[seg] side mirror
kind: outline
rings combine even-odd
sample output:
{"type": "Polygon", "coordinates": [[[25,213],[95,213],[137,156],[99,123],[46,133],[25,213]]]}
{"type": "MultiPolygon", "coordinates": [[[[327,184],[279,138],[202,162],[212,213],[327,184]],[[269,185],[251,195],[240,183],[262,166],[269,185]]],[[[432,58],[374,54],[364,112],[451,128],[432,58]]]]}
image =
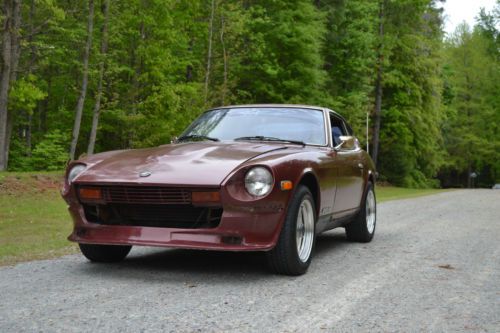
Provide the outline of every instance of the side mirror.
{"type": "Polygon", "coordinates": [[[337,149],[343,149],[350,150],[358,148],[359,146],[358,139],[353,136],[340,136],[339,138],[341,142],[336,148],[337,149]]]}

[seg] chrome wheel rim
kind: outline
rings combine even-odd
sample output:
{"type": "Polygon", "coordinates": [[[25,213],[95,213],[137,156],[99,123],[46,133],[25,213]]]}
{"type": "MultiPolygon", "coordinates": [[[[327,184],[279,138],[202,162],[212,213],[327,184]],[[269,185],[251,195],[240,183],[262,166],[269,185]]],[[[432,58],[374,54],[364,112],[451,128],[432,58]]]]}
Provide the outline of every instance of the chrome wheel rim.
{"type": "Polygon", "coordinates": [[[367,193],[366,202],[366,223],[368,232],[371,234],[374,232],[376,219],[376,206],[375,197],[372,189],[367,193]]]}
{"type": "Polygon", "coordinates": [[[314,238],[314,216],[313,205],[308,199],[304,199],[301,204],[298,213],[296,227],[296,239],[297,251],[299,258],[302,262],[306,262],[309,258],[312,251],[313,242],[314,238]]]}

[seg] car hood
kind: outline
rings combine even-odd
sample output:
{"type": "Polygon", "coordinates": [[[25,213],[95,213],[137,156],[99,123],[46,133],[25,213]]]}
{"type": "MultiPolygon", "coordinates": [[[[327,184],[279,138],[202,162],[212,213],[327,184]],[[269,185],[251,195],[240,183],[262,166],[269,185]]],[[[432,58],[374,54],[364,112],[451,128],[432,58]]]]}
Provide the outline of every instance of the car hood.
{"type": "Polygon", "coordinates": [[[272,151],[287,149],[286,146],[271,144],[236,142],[227,143],[217,142],[193,142],[167,145],[153,148],[119,151],[93,155],[81,161],[88,165],[88,169],[75,179],[75,183],[123,183],[146,184],[192,185],[199,186],[219,186],[226,177],[237,167],[248,160],[272,151]],[[146,178],[139,175],[144,172],[151,173],[146,178]]]}

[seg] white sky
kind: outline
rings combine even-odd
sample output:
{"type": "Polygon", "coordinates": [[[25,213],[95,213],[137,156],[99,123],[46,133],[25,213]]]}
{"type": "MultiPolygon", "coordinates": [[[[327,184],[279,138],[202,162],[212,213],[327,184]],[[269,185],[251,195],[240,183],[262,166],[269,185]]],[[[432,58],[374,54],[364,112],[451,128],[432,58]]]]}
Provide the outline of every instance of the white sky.
{"type": "Polygon", "coordinates": [[[444,5],[445,13],[445,31],[448,33],[452,33],[459,24],[465,21],[472,27],[475,23],[475,18],[478,14],[481,7],[485,7],[486,11],[491,11],[495,4],[496,0],[446,0],[444,5]]]}

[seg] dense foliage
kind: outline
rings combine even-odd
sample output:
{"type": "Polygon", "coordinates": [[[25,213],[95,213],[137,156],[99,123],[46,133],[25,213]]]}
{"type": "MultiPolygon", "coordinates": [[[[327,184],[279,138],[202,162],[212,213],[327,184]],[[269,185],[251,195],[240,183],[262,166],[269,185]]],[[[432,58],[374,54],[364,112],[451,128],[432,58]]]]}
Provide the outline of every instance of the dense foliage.
{"type": "Polygon", "coordinates": [[[500,181],[500,74],[499,1],[493,13],[482,11],[475,27],[460,26],[452,36],[445,36],[442,30],[443,13],[438,0],[231,0],[2,0],[2,57],[0,77],[0,169],[21,170],[61,169],[69,155],[73,134],[75,155],[132,147],[147,147],[166,143],[206,108],[222,105],[248,103],[299,103],[323,105],[337,110],[351,122],[362,143],[366,144],[365,121],[369,114],[371,142],[379,142],[374,152],[381,177],[394,184],[413,187],[438,186],[462,186],[471,185],[470,173],[477,172],[479,184],[486,185],[500,181]]]}

